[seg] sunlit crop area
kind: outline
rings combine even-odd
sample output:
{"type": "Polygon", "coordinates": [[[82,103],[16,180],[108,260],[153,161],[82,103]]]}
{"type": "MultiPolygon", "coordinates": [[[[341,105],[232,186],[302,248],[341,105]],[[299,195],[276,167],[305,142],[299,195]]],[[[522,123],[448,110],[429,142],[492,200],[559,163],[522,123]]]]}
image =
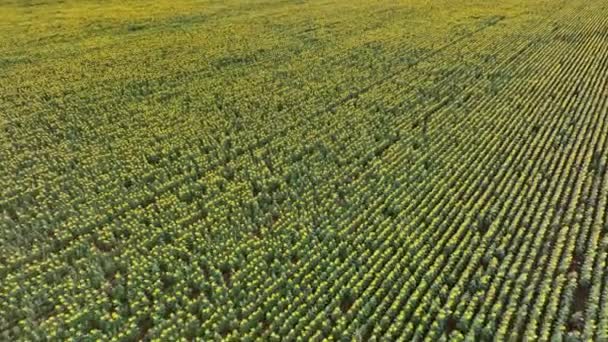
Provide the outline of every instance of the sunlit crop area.
{"type": "Polygon", "coordinates": [[[608,341],[608,2],[600,0],[309,0],[127,0],[0,0],[0,340],[153,341],[197,340],[264,341],[608,341]]]}

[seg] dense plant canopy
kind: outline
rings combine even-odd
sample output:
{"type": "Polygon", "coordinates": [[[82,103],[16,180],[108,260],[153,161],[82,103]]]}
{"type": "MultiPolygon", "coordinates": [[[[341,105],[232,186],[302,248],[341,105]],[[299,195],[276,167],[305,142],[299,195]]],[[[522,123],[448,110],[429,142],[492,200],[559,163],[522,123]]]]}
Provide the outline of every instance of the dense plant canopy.
{"type": "Polygon", "coordinates": [[[204,0],[148,1],[49,0],[0,2],[0,340],[232,340],[236,341],[467,340],[608,340],[608,184],[607,179],[608,89],[608,3],[599,0],[345,1],[204,0]]]}

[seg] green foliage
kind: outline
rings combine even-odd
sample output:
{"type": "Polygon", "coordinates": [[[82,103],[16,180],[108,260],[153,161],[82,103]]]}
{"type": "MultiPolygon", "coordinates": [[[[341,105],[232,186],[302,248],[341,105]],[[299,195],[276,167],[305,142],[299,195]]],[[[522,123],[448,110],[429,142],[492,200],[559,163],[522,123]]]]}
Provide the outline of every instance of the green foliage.
{"type": "Polygon", "coordinates": [[[587,341],[604,340],[608,331],[608,183],[606,179],[608,125],[606,16],[608,9],[602,1],[477,1],[464,5],[453,1],[206,1],[92,1],[3,2],[0,12],[0,340],[379,341],[587,341]]]}

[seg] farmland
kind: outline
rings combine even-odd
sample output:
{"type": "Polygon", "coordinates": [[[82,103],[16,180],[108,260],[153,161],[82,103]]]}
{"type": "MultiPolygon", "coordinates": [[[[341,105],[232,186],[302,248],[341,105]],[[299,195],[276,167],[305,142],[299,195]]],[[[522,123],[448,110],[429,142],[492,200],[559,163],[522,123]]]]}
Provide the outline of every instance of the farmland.
{"type": "Polygon", "coordinates": [[[608,3],[600,0],[404,1],[323,0],[29,1],[0,1],[0,340],[80,340],[377,341],[608,340],[608,18],[608,3]]]}

